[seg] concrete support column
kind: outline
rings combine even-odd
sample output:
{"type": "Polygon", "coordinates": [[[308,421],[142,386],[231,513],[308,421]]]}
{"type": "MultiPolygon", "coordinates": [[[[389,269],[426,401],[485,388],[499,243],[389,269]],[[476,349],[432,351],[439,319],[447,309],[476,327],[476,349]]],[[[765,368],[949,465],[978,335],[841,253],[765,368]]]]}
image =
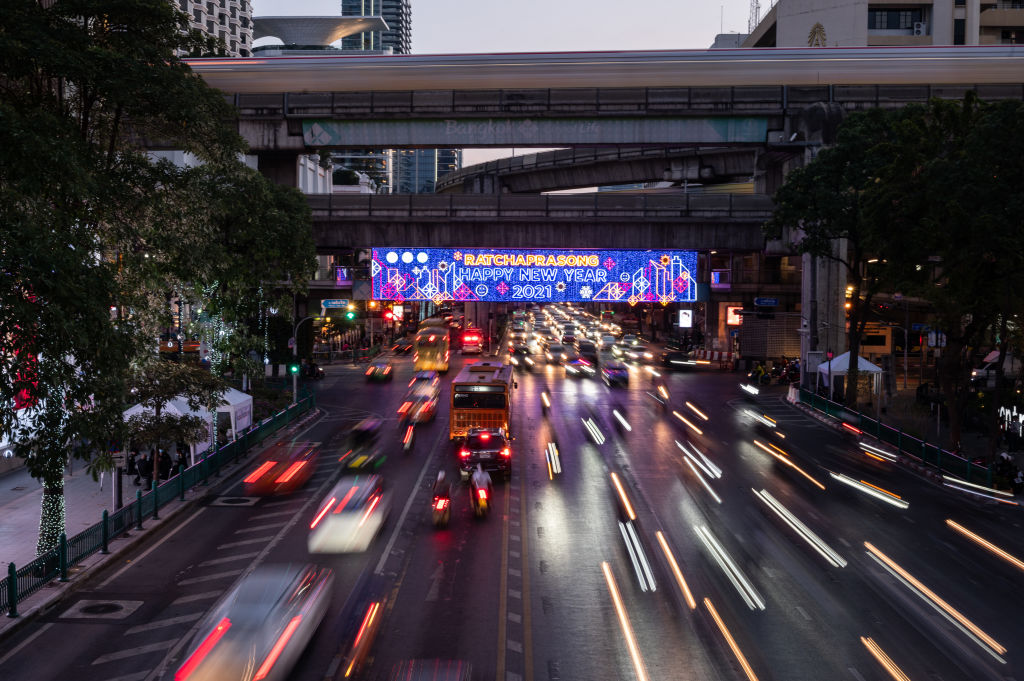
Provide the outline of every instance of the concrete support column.
{"type": "Polygon", "coordinates": [[[965,44],[970,45],[978,45],[980,41],[980,0],[966,0],[965,44]]]}
{"type": "Polygon", "coordinates": [[[294,151],[275,152],[271,151],[258,152],[258,168],[259,172],[276,184],[292,187],[298,187],[298,153],[294,151]]]}

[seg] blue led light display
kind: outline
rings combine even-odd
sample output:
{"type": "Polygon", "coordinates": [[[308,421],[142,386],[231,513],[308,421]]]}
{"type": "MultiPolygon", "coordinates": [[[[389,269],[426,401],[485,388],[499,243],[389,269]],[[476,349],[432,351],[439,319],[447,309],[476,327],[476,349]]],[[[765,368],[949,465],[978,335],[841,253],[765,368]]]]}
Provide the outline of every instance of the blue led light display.
{"type": "Polygon", "coordinates": [[[401,302],[407,300],[511,302],[520,301],[556,302],[696,302],[697,253],[689,250],[543,250],[521,249],[455,249],[386,247],[373,249],[371,268],[373,299],[401,302]]]}

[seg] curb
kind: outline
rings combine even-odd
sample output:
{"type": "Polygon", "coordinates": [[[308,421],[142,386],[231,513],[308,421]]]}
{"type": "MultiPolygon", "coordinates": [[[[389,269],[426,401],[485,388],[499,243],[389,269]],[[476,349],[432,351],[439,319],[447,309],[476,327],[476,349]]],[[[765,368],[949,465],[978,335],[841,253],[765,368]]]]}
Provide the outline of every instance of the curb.
{"type": "Polygon", "coordinates": [[[18,604],[19,616],[13,619],[5,614],[0,615],[0,644],[6,643],[29,624],[56,609],[76,593],[89,587],[104,574],[105,569],[113,568],[134,549],[163,530],[169,531],[178,525],[172,521],[208,498],[217,496],[236,474],[245,468],[252,455],[258,455],[279,438],[296,432],[325,413],[320,409],[315,407],[308,415],[282,429],[244,457],[221,468],[220,479],[203,487],[197,487],[186,492],[186,498],[184,502],[177,499],[165,505],[158,520],[146,519],[143,531],[133,530],[110,541],[110,550],[108,554],[94,553],[68,569],[69,577],[68,582],[62,583],[57,579],[52,580],[31,596],[18,604]]]}

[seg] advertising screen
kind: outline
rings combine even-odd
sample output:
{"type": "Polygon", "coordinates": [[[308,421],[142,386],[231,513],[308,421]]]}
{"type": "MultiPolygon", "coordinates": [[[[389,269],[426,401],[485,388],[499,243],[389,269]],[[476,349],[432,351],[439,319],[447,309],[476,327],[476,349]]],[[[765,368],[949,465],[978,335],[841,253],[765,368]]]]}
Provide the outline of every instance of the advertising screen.
{"type": "Polygon", "coordinates": [[[373,249],[371,269],[373,299],[400,302],[410,300],[503,302],[522,301],[555,302],[691,302],[696,301],[697,251],[678,250],[452,249],[391,247],[373,249]]]}

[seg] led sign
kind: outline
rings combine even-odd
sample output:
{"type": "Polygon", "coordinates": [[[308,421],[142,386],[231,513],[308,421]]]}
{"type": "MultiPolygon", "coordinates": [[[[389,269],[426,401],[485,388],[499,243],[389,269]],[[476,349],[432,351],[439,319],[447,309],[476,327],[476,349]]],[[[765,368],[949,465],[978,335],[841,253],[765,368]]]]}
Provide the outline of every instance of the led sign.
{"type": "Polygon", "coordinates": [[[696,302],[697,255],[695,251],[672,250],[578,250],[376,248],[372,252],[371,272],[373,299],[401,302],[407,300],[460,301],[629,302],[696,302]]]}

